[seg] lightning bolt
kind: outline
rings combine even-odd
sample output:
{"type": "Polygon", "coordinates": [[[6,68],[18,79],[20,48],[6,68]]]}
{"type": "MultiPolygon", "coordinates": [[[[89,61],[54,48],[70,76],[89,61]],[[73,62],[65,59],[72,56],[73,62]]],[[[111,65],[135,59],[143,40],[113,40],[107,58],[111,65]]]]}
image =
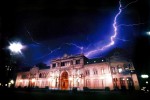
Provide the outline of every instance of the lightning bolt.
{"type": "Polygon", "coordinates": [[[117,39],[124,42],[129,41],[129,40],[119,38],[115,38],[117,39]]]}
{"type": "Polygon", "coordinates": [[[127,4],[127,5],[122,8],[123,9],[127,8],[128,6],[132,4],[137,2],[139,0],[134,0],[136,1],[133,1],[127,4]]]}
{"type": "Polygon", "coordinates": [[[63,43],[63,44],[55,49],[51,50],[50,49],[49,47],[48,49],[50,52],[43,56],[36,59],[37,60],[44,58],[62,49],[65,45],[69,46],[73,46],[81,50],[81,53],[83,53],[84,47],[82,46],[76,45],[78,44],[70,43],[63,43]]]}
{"type": "MultiPolygon", "coordinates": [[[[122,12],[122,10],[126,8],[133,3],[136,3],[138,0],[133,1],[129,3],[123,7],[122,8],[121,0],[119,2],[119,6],[117,14],[114,16],[113,25],[112,23],[113,31],[113,35],[110,36],[110,42],[105,45],[102,47],[95,50],[87,51],[89,52],[84,53],[86,57],[88,57],[92,55],[92,54],[96,54],[96,53],[104,50],[110,47],[115,44],[115,40],[117,39],[125,42],[128,41],[130,40],[128,40],[123,39],[117,38],[118,31],[117,33],[118,30],[118,27],[127,26],[135,26],[140,25],[145,23],[131,24],[124,24],[116,25],[118,24],[117,21],[117,20],[119,16],[122,12]]],[[[73,46],[81,50],[81,53],[83,53],[83,51],[87,50],[91,45],[91,44],[86,47],[86,48],[82,46],[76,45],[78,44],[70,43],[63,43],[62,45],[57,48],[56,48],[52,50],[49,49],[51,48],[48,48],[50,52],[49,52],[43,56],[38,58],[39,59],[41,59],[47,56],[57,52],[58,51],[62,49],[65,45],[69,46],[73,46]]],[[[36,45],[40,45],[40,43],[36,42],[33,38],[29,31],[27,29],[28,36],[30,36],[30,38],[34,44],[35,43],[36,45]]]]}
{"type": "Polygon", "coordinates": [[[121,1],[119,1],[119,10],[117,14],[115,15],[113,23],[114,33],[110,38],[110,43],[107,44],[101,48],[94,50],[90,51],[84,55],[87,57],[88,57],[92,54],[96,53],[105,49],[113,45],[114,45],[115,41],[114,40],[118,33],[117,32],[117,19],[121,13],[122,11],[121,7],[122,9],[121,1]]]}
{"type": "Polygon", "coordinates": [[[137,26],[145,23],[130,24],[123,24],[117,25],[117,19],[121,13],[123,9],[127,8],[128,6],[132,4],[137,2],[138,0],[133,1],[129,3],[123,7],[122,8],[121,0],[119,2],[119,6],[118,13],[115,15],[113,23],[114,34],[110,37],[110,42],[102,47],[98,49],[94,50],[92,50],[86,53],[85,56],[89,57],[91,55],[96,53],[100,51],[102,51],[107,48],[113,45],[114,45],[115,41],[115,38],[119,40],[124,41],[124,42],[128,41],[130,40],[128,40],[117,38],[116,37],[118,33],[117,32],[118,29],[116,28],[123,26],[127,26],[125,27],[132,26],[137,26]]]}
{"type": "Polygon", "coordinates": [[[80,49],[81,51],[82,54],[83,52],[84,47],[82,46],[76,45],[78,44],[70,43],[65,43],[65,44],[74,46],[80,49]]]}
{"type": "Polygon", "coordinates": [[[33,38],[29,31],[28,32],[27,27],[26,29],[27,33],[31,40],[31,41],[37,45],[40,45],[41,43],[36,42],[33,38]]]}
{"type": "Polygon", "coordinates": [[[125,26],[127,27],[138,26],[146,23],[138,23],[136,24],[121,24],[116,27],[120,27],[125,26]]]}

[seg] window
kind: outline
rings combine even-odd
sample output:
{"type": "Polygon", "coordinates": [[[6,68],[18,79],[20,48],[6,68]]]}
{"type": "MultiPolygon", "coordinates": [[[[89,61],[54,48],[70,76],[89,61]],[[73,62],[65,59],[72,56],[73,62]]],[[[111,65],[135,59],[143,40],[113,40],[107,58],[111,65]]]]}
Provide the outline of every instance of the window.
{"type": "Polygon", "coordinates": [[[30,74],[30,78],[34,78],[34,74],[30,74]]]}
{"type": "Polygon", "coordinates": [[[111,72],[114,74],[116,74],[115,67],[111,67],[111,72]]]}
{"type": "Polygon", "coordinates": [[[116,66],[118,67],[118,73],[122,73],[123,70],[121,66],[120,65],[116,66]]]}
{"type": "Polygon", "coordinates": [[[118,79],[117,78],[113,78],[113,82],[114,88],[117,88],[118,87],[117,84],[118,79]]]}
{"type": "Polygon", "coordinates": [[[65,66],[65,62],[61,62],[61,66],[65,66]]]}
{"type": "Polygon", "coordinates": [[[66,63],[65,61],[65,66],[70,66],[70,62],[68,60],[66,63]]]}
{"type": "Polygon", "coordinates": [[[52,64],[53,69],[55,66],[56,68],[56,63],[52,64]]]}
{"type": "Polygon", "coordinates": [[[98,88],[99,86],[99,80],[98,79],[94,79],[94,88],[98,88]]]}
{"type": "Polygon", "coordinates": [[[56,66],[60,66],[60,62],[59,64],[58,62],[56,66]]]}
{"type": "Polygon", "coordinates": [[[73,65],[73,61],[71,59],[71,65],[73,65]]]}
{"type": "Polygon", "coordinates": [[[80,64],[80,60],[76,60],[76,64],[80,64]]]}
{"type": "Polygon", "coordinates": [[[134,70],[134,68],[132,64],[130,64],[132,63],[128,64],[128,66],[130,70],[134,70]]]}
{"type": "Polygon", "coordinates": [[[118,73],[121,73],[123,71],[121,67],[118,68],[118,73]]]}
{"type": "Polygon", "coordinates": [[[27,75],[22,75],[22,79],[23,79],[27,78],[27,75]]]}
{"type": "Polygon", "coordinates": [[[39,76],[39,78],[46,78],[47,76],[47,74],[45,73],[40,73],[39,76]]]}
{"type": "Polygon", "coordinates": [[[96,69],[93,69],[94,76],[95,75],[99,74],[98,73],[96,69]]]}
{"type": "Polygon", "coordinates": [[[120,84],[121,86],[125,86],[125,79],[124,78],[120,78],[120,84]]]}
{"type": "Polygon", "coordinates": [[[85,74],[87,75],[91,75],[90,74],[89,70],[86,70],[85,74]]]}
{"type": "Polygon", "coordinates": [[[90,80],[88,78],[86,81],[86,87],[90,87],[90,80]]]}
{"type": "Polygon", "coordinates": [[[104,68],[101,68],[101,74],[104,74],[104,68]]]}
{"type": "Polygon", "coordinates": [[[42,78],[42,74],[40,72],[39,77],[40,78],[42,78]]]}

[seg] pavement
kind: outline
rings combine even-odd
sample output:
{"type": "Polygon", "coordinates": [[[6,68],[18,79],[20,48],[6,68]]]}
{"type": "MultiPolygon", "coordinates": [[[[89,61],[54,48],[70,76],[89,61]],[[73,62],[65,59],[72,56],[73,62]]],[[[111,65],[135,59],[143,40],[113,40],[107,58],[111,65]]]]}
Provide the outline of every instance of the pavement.
{"type": "Polygon", "coordinates": [[[140,91],[61,91],[55,90],[41,89],[37,90],[31,89],[0,89],[0,100],[5,100],[9,99],[18,100],[50,100],[136,100],[143,100],[147,98],[150,98],[150,94],[148,93],[143,93],[140,91]]]}

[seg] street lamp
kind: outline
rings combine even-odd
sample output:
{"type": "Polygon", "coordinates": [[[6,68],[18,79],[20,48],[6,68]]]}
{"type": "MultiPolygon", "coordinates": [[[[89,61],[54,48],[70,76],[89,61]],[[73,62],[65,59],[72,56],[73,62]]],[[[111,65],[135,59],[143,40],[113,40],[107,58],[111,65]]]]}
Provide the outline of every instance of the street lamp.
{"type": "Polygon", "coordinates": [[[150,31],[145,33],[147,33],[147,35],[150,35],[150,31]]]}
{"type": "Polygon", "coordinates": [[[147,79],[149,76],[146,74],[142,74],[141,77],[147,79]]]}
{"type": "Polygon", "coordinates": [[[9,82],[9,83],[13,85],[14,84],[14,80],[16,76],[16,65],[17,67],[16,63],[17,64],[15,60],[15,55],[20,54],[22,54],[21,50],[25,47],[21,44],[21,43],[17,41],[17,43],[15,40],[14,42],[10,42],[8,47],[6,48],[10,50],[10,55],[11,59],[10,57],[10,63],[9,61],[11,68],[11,73],[10,71],[8,72],[7,70],[8,75],[7,76],[9,80],[9,78],[14,79],[9,82]]]}
{"type": "Polygon", "coordinates": [[[21,53],[21,51],[24,47],[23,46],[20,42],[13,42],[12,44],[11,42],[8,48],[11,52],[16,54],[21,53]]]}
{"type": "Polygon", "coordinates": [[[13,84],[14,84],[14,80],[10,80],[10,83],[13,84]]]}

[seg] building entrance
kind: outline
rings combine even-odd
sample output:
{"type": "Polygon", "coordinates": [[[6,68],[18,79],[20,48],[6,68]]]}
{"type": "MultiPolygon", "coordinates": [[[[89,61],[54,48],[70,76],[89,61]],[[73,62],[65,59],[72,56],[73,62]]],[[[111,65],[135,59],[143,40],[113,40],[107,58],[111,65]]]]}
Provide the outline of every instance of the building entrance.
{"type": "Polygon", "coordinates": [[[61,87],[61,90],[68,90],[69,85],[68,84],[68,73],[66,71],[62,73],[60,81],[61,85],[60,83],[61,87]]]}

